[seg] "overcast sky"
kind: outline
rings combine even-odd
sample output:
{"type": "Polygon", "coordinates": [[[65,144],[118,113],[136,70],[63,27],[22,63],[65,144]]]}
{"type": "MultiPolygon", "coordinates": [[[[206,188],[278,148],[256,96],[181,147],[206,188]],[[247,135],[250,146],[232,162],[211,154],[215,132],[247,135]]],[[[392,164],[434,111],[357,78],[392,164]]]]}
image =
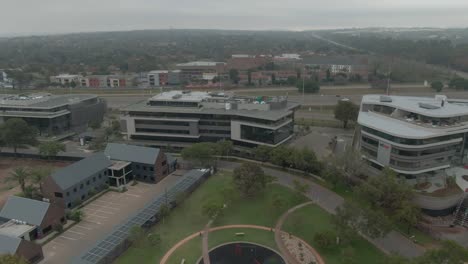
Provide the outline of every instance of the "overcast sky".
{"type": "Polygon", "coordinates": [[[223,29],[277,29],[294,30],[336,28],[365,27],[468,27],[468,0],[300,0],[133,0],[0,0],[0,35],[46,33],[58,33],[92,31],[108,31],[142,29],[188,28],[223,29]]]}

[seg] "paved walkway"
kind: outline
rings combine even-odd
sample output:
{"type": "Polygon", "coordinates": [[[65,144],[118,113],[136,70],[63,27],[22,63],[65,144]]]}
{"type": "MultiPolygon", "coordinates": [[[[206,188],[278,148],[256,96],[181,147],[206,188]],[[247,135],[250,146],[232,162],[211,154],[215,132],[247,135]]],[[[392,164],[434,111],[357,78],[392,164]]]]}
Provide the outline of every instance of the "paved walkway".
{"type": "MultiPolygon", "coordinates": [[[[267,231],[271,232],[276,230],[269,227],[254,225],[226,225],[224,226],[214,227],[207,230],[205,229],[201,231],[197,232],[194,233],[186,237],[175,244],[172,248],[167,251],[165,255],[161,258],[160,264],[166,264],[174,252],[179,248],[201,234],[203,232],[212,232],[220,230],[231,229],[243,228],[248,229],[255,229],[267,231]]],[[[299,238],[295,237],[298,240],[302,243],[307,246],[307,242],[306,242],[299,238]]]]}
{"type": "MultiPolygon", "coordinates": [[[[294,188],[293,180],[296,180],[302,183],[306,183],[310,186],[309,190],[305,195],[315,203],[328,212],[332,214],[335,214],[337,208],[343,204],[344,200],[342,197],[328,189],[312,181],[291,174],[286,172],[264,167],[263,168],[265,173],[277,178],[277,183],[290,188],[294,188]]],[[[384,237],[375,239],[367,238],[366,239],[387,254],[396,253],[405,257],[416,257],[424,254],[425,250],[424,248],[416,244],[404,236],[400,233],[395,231],[391,231],[384,237]]],[[[236,162],[220,161],[218,164],[220,168],[229,169],[227,170],[234,169],[242,164],[236,162]]]]}
{"type": "MultiPolygon", "coordinates": [[[[275,226],[275,230],[278,230],[275,233],[275,241],[281,253],[289,264],[300,264],[300,262],[295,255],[294,257],[292,253],[287,247],[284,240],[283,241],[282,235],[286,235],[281,232],[281,230],[284,222],[290,214],[297,210],[313,203],[314,202],[310,201],[296,206],[291,208],[282,215],[278,220],[275,226]]],[[[323,264],[325,263],[321,257],[316,250],[311,247],[308,243],[302,243],[307,246],[308,250],[313,254],[318,264],[323,264]]]]}

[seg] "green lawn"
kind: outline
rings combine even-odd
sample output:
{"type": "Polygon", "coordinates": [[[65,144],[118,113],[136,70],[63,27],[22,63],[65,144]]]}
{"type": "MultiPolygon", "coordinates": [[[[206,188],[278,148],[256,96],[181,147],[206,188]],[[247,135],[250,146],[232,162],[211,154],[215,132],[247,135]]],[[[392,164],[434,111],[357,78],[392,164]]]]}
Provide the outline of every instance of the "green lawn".
{"type": "MultiPolygon", "coordinates": [[[[222,193],[222,188],[231,184],[231,174],[227,172],[220,172],[210,178],[203,184],[181,205],[173,210],[163,223],[158,224],[150,231],[161,234],[162,242],[158,247],[152,247],[143,242],[137,247],[132,247],[115,262],[119,264],[148,263],[159,263],[160,259],[170,247],[185,237],[203,229],[208,221],[207,217],[202,214],[202,207],[205,201],[222,193]]],[[[281,214],[291,207],[306,200],[304,197],[298,197],[294,192],[287,188],[273,183],[263,194],[255,198],[247,199],[238,197],[234,199],[212,225],[217,226],[235,224],[252,224],[273,227],[281,214]],[[278,208],[272,205],[273,197],[282,197],[283,205],[278,208]]],[[[314,205],[300,210],[297,215],[303,220],[302,230],[294,229],[288,221],[286,227],[292,232],[297,232],[298,236],[310,242],[316,230],[327,230],[332,228],[330,222],[331,216],[314,205]]],[[[275,249],[273,233],[266,231],[246,229],[238,230],[233,229],[217,231],[210,234],[209,242],[211,247],[227,242],[240,240],[260,243],[275,249]],[[233,234],[237,232],[244,232],[246,237],[238,237],[233,234]]],[[[201,246],[200,238],[198,237],[177,250],[170,260],[170,263],[180,263],[181,259],[185,258],[187,263],[193,263],[201,256],[201,246]]],[[[382,258],[382,254],[365,241],[361,241],[355,248],[357,253],[365,260],[374,260],[366,263],[373,263],[382,258]]],[[[338,258],[331,255],[325,255],[326,259],[332,261],[338,258]]]]}
{"type": "MultiPolygon", "coordinates": [[[[321,232],[333,232],[334,228],[332,224],[332,216],[316,205],[310,205],[296,211],[291,214],[284,224],[283,230],[303,239],[311,245],[314,246],[313,238],[316,233],[321,232]]],[[[353,258],[356,263],[376,263],[384,257],[384,254],[366,240],[360,237],[358,237],[350,246],[354,254],[353,258]]],[[[325,251],[317,249],[322,256],[327,264],[336,264],[343,263],[342,248],[338,247],[325,251]]]]}

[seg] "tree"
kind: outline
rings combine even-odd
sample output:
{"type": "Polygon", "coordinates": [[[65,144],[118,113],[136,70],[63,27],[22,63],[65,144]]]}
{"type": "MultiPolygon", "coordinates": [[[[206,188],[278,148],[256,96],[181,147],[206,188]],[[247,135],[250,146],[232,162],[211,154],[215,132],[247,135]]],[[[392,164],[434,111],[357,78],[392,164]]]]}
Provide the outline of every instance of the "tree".
{"type": "Polygon", "coordinates": [[[292,86],[296,85],[297,81],[297,77],[295,76],[289,76],[287,79],[287,84],[292,86]]]}
{"type": "Polygon", "coordinates": [[[239,71],[236,69],[230,69],[229,71],[229,75],[230,79],[233,83],[238,84],[240,79],[239,78],[239,71]]]}
{"type": "Polygon", "coordinates": [[[25,259],[21,257],[16,255],[7,254],[4,254],[0,255],[0,263],[5,264],[26,264],[28,263],[25,259]]]}
{"type": "Polygon", "coordinates": [[[49,157],[56,156],[59,152],[64,151],[65,151],[65,146],[63,143],[55,141],[50,141],[48,142],[44,142],[40,144],[39,145],[39,154],[44,157],[46,157],[49,159],[51,158],[49,157]]]}
{"type": "Polygon", "coordinates": [[[420,208],[410,201],[403,201],[400,206],[395,212],[394,216],[394,220],[398,222],[406,224],[407,228],[407,234],[410,234],[411,227],[416,226],[421,218],[421,212],[420,208]]]}
{"type": "Polygon", "coordinates": [[[207,201],[206,201],[202,207],[202,211],[203,215],[204,215],[210,218],[210,219],[214,219],[221,214],[222,210],[224,207],[223,201],[221,199],[217,199],[213,198],[207,201]]]}
{"type": "Polygon", "coordinates": [[[359,111],[359,107],[350,101],[348,101],[340,100],[336,106],[335,107],[334,111],[335,119],[339,120],[343,122],[343,128],[347,128],[348,123],[351,119],[351,121],[356,121],[358,116],[359,111]]]}
{"type": "Polygon", "coordinates": [[[84,213],[80,210],[74,209],[76,210],[70,211],[68,215],[68,219],[73,220],[71,221],[79,222],[83,219],[84,215],[84,213]]]}
{"type": "Polygon", "coordinates": [[[389,168],[385,168],[379,177],[369,177],[366,181],[354,189],[356,195],[363,203],[367,203],[373,210],[383,210],[390,216],[392,215],[403,207],[404,203],[413,201],[413,193],[411,187],[398,179],[395,172],[389,168]]]}
{"type": "Polygon", "coordinates": [[[160,234],[156,233],[150,233],[147,235],[147,239],[149,243],[153,246],[157,246],[160,245],[162,241],[161,236],[160,234]]]}
{"type": "Polygon", "coordinates": [[[22,193],[24,193],[26,189],[26,183],[30,176],[30,174],[28,170],[24,167],[16,167],[18,168],[14,168],[12,172],[10,172],[10,174],[5,180],[5,181],[10,182],[17,182],[20,186],[22,193]]]}
{"type": "Polygon", "coordinates": [[[252,85],[252,71],[250,68],[247,73],[248,77],[247,75],[248,79],[248,84],[249,86],[252,85]]]}
{"type": "Polygon", "coordinates": [[[218,155],[218,148],[216,144],[208,142],[201,143],[197,143],[190,146],[182,150],[181,154],[182,158],[191,161],[195,162],[199,165],[204,167],[213,165],[214,155],[218,155]]]}
{"type": "Polygon", "coordinates": [[[259,145],[261,146],[256,147],[253,151],[255,159],[265,162],[269,160],[270,158],[271,152],[273,149],[274,148],[267,146],[263,145],[259,145]]]}
{"type": "Polygon", "coordinates": [[[216,143],[217,145],[218,150],[217,151],[220,155],[225,156],[229,156],[233,148],[233,144],[232,141],[223,139],[224,140],[221,140],[216,143]]]}
{"type": "Polygon", "coordinates": [[[440,81],[436,81],[431,83],[431,88],[435,90],[437,92],[441,92],[444,86],[444,84],[440,81]]]}
{"type": "Polygon", "coordinates": [[[270,161],[274,164],[283,167],[283,168],[288,167],[293,164],[290,163],[293,150],[290,148],[281,145],[273,149],[270,154],[270,161]]]}
{"type": "Polygon", "coordinates": [[[251,197],[256,195],[262,192],[266,188],[267,184],[271,182],[272,178],[264,173],[262,169],[258,165],[249,163],[244,163],[239,167],[234,170],[233,176],[234,184],[238,191],[243,195],[247,197],[251,197]]]}
{"type": "MultiPolygon", "coordinates": [[[[362,233],[372,238],[377,238],[382,237],[388,233],[391,229],[391,224],[388,220],[386,216],[379,210],[375,210],[365,207],[361,207],[356,204],[352,202],[345,202],[344,204],[337,208],[335,217],[334,218],[334,223],[338,232],[342,234],[346,234],[348,228],[358,233],[362,233]]],[[[347,235],[343,236],[347,238],[347,235]]]]}
{"type": "Polygon", "coordinates": [[[297,88],[299,92],[310,93],[316,93],[320,91],[320,87],[319,83],[314,80],[308,79],[304,80],[306,81],[301,80],[297,82],[296,87],[297,88]]]}
{"type": "Polygon", "coordinates": [[[15,118],[11,118],[6,121],[0,129],[2,132],[2,137],[5,144],[6,145],[14,148],[14,153],[17,153],[17,148],[26,145],[35,145],[37,142],[36,138],[37,134],[37,130],[33,127],[29,126],[23,119],[15,118]]]}
{"type": "Polygon", "coordinates": [[[89,120],[88,126],[94,130],[99,129],[101,126],[102,122],[101,122],[97,120],[91,120],[90,122],[89,120]]]}
{"type": "Polygon", "coordinates": [[[72,88],[75,88],[77,85],[75,81],[72,81],[70,84],[71,89],[72,88]]]}
{"type": "Polygon", "coordinates": [[[415,264],[465,264],[468,260],[468,249],[464,248],[455,242],[453,241],[443,241],[441,244],[441,248],[437,249],[428,250],[424,255],[416,259],[415,264]]]}

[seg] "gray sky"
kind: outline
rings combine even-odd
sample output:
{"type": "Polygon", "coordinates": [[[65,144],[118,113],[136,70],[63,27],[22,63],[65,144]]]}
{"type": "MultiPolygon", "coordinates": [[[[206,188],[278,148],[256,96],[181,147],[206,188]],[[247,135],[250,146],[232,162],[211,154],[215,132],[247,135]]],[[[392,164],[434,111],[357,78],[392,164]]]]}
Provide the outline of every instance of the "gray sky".
{"type": "Polygon", "coordinates": [[[274,0],[0,0],[0,35],[39,33],[57,33],[91,31],[107,31],[141,29],[187,28],[226,29],[283,29],[292,30],[361,27],[468,27],[468,0],[324,0],[290,0],[286,1],[274,0]]]}

